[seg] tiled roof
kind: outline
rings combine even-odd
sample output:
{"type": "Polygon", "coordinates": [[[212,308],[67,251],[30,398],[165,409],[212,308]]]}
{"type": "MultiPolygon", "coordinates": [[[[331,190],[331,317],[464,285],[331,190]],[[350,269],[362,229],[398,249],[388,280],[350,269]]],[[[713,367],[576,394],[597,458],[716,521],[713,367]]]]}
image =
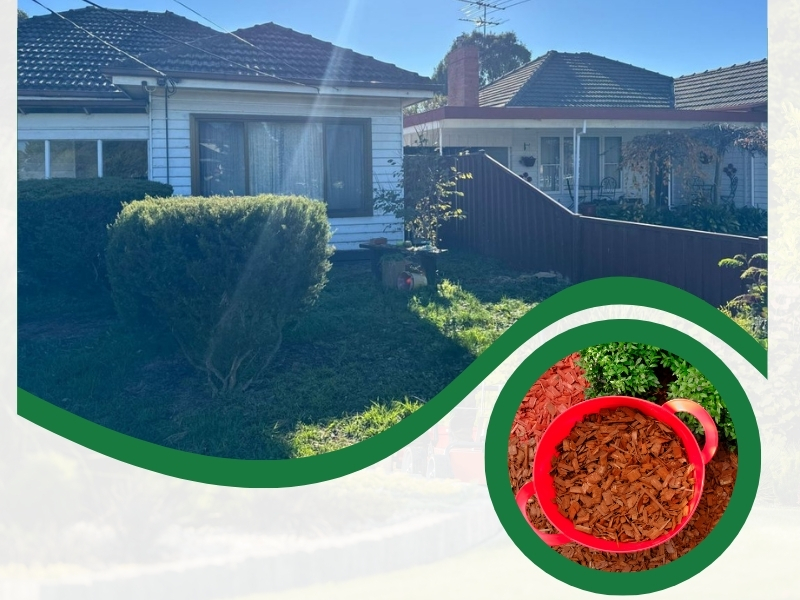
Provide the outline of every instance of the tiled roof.
{"type": "Polygon", "coordinates": [[[480,106],[577,107],[673,108],[673,78],[658,73],[589,53],[567,53],[551,51],[485,87],[480,93],[480,106]]]}
{"type": "Polygon", "coordinates": [[[708,109],[767,104],[767,59],[679,77],[675,81],[675,97],[676,109],[708,109]]]}
{"type": "MultiPolygon", "coordinates": [[[[359,84],[422,88],[438,88],[430,79],[381,61],[272,23],[236,30],[235,35],[247,41],[251,46],[229,34],[219,33],[203,41],[202,48],[207,52],[183,45],[176,45],[140,56],[144,62],[167,73],[203,75],[212,78],[262,77],[266,74],[294,81],[321,83],[359,84]]],[[[128,59],[124,64],[114,65],[113,70],[125,69],[140,70],[142,66],[128,59]]]]}
{"type": "MultiPolygon", "coordinates": [[[[256,71],[295,81],[342,83],[421,89],[439,89],[431,80],[417,74],[271,23],[238,30],[236,34],[252,43],[256,49],[237,39],[170,12],[160,13],[115,9],[111,11],[90,7],[61,13],[68,19],[167,75],[179,73],[185,77],[190,74],[210,78],[243,77],[265,77],[256,71]],[[223,58],[215,58],[200,50],[178,43],[174,39],[200,47],[223,58]],[[255,70],[236,66],[230,61],[244,65],[255,70]],[[137,23],[151,27],[154,31],[139,27],[137,23]],[[172,40],[155,32],[167,34],[172,40]]],[[[153,71],[96,39],[55,15],[30,17],[20,22],[18,28],[18,92],[41,95],[62,95],[66,93],[99,97],[123,96],[122,92],[110,83],[109,74],[127,72],[153,75],[153,71]]]]}
{"type": "Polygon", "coordinates": [[[487,107],[502,107],[508,104],[508,103],[545,61],[545,59],[552,53],[548,53],[508,73],[501,78],[481,89],[479,93],[479,105],[487,107]]]}
{"type": "MultiPolygon", "coordinates": [[[[100,96],[122,95],[100,71],[107,66],[125,60],[125,56],[56,15],[36,16],[20,21],[17,29],[18,47],[18,92],[85,93],[100,96]]],[[[121,19],[106,11],[90,7],[61,13],[65,17],[126,52],[137,55],[173,44],[170,40],[136,25],[140,23],[181,40],[193,40],[215,33],[212,29],[170,12],[161,13],[125,10],[114,10],[135,23],[121,19]]]]}

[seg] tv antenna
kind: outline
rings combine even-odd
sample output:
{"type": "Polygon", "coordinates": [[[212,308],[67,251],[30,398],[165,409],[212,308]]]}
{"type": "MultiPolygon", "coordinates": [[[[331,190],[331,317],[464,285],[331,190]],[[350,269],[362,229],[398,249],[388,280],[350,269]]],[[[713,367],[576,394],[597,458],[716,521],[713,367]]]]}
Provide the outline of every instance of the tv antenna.
{"type": "Polygon", "coordinates": [[[528,0],[457,0],[465,5],[460,9],[464,16],[458,20],[473,23],[477,29],[483,27],[483,35],[485,36],[487,32],[487,27],[499,26],[508,20],[498,20],[491,16],[507,9],[530,1],[528,0]]]}

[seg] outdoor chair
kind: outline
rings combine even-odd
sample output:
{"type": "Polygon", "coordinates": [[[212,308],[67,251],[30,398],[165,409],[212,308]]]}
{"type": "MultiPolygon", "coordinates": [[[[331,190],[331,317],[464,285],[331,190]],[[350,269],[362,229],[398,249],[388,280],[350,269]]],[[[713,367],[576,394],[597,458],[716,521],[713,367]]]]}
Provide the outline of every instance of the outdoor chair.
{"type": "Polygon", "coordinates": [[[600,183],[597,200],[605,199],[610,201],[614,201],[614,196],[617,189],[617,184],[616,180],[612,177],[605,177],[600,183]]]}

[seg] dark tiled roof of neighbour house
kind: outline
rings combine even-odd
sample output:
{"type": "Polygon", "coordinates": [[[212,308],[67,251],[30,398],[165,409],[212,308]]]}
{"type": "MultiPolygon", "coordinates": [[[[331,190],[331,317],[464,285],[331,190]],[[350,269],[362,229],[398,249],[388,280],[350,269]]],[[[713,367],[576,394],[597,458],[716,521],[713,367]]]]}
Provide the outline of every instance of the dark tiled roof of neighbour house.
{"type": "MultiPolygon", "coordinates": [[[[259,77],[269,79],[264,74],[295,81],[341,83],[420,89],[439,89],[431,80],[417,74],[271,23],[238,30],[236,34],[257,47],[250,46],[231,35],[219,32],[175,14],[124,10],[104,10],[91,7],[62,13],[67,18],[153,67],[171,76],[195,76],[214,79],[259,77]],[[161,32],[197,47],[191,47],[156,33],[161,32]],[[215,58],[198,47],[221,57],[215,58]]],[[[133,73],[152,76],[154,72],[125,56],[55,15],[27,18],[18,26],[18,93],[35,92],[39,95],[88,92],[95,96],[122,95],[111,83],[108,74],[133,73]]]]}
{"type": "Polygon", "coordinates": [[[635,66],[588,53],[567,53],[551,51],[483,88],[480,93],[480,105],[500,107],[614,107],[637,108],[673,108],[673,78],[635,66]]]}
{"type": "Polygon", "coordinates": [[[683,76],[675,79],[675,101],[677,109],[704,109],[727,108],[739,106],[759,106],[767,103],[767,59],[683,76]]]}
{"type": "MultiPolygon", "coordinates": [[[[121,62],[127,57],[58,16],[50,14],[26,19],[19,22],[17,30],[18,47],[17,62],[18,75],[17,84],[20,96],[26,92],[37,95],[85,94],[95,96],[123,96],[101,72],[107,66],[121,62]]],[[[216,33],[212,29],[170,12],[161,13],[125,10],[114,10],[131,21],[124,20],[102,9],[85,8],[61,13],[70,20],[124,51],[136,55],[172,44],[167,38],[136,25],[140,23],[181,40],[194,40],[216,33]]]]}
{"type": "MultiPolygon", "coordinates": [[[[422,89],[439,89],[430,79],[381,61],[272,23],[267,23],[237,30],[233,33],[251,44],[247,44],[229,34],[219,33],[205,40],[202,46],[206,52],[183,45],[178,45],[145,54],[141,57],[146,63],[170,74],[199,75],[213,79],[231,79],[275,77],[293,81],[313,84],[318,83],[422,89]]],[[[119,65],[114,65],[114,72],[141,71],[141,65],[129,60],[119,65]]]]}

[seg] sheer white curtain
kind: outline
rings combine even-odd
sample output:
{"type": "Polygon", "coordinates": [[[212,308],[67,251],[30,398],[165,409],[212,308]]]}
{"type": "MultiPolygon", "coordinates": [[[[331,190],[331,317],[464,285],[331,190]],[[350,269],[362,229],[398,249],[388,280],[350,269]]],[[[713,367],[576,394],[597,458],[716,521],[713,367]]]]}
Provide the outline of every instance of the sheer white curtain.
{"type": "Polygon", "coordinates": [[[250,190],[251,194],[268,193],[300,195],[319,200],[324,199],[323,138],[322,124],[316,123],[248,122],[247,126],[250,178],[250,190]]]}

